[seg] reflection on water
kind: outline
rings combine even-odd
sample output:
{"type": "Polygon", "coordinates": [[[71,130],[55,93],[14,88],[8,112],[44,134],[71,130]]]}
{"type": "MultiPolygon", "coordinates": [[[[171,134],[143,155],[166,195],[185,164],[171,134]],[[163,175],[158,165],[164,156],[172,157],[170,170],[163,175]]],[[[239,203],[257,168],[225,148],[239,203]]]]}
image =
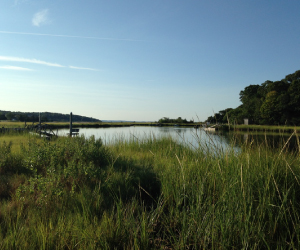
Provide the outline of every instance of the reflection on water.
{"type": "MultiPolygon", "coordinates": [[[[129,140],[134,139],[142,140],[151,137],[159,138],[165,136],[170,136],[179,142],[198,149],[201,146],[217,149],[226,149],[234,145],[237,150],[243,143],[250,142],[257,144],[257,145],[265,143],[272,147],[281,147],[288,140],[290,135],[284,134],[248,133],[222,132],[217,132],[209,133],[201,129],[196,129],[188,127],[168,127],[134,126],[132,127],[120,127],[98,128],[80,128],[79,134],[89,138],[92,134],[97,138],[101,138],[104,144],[111,144],[121,139],[129,140]]],[[[290,142],[288,145],[291,149],[297,147],[297,141],[295,136],[290,138],[290,142]]],[[[58,129],[58,135],[65,135],[70,131],[67,129],[58,129]]]]}
{"type": "MultiPolygon", "coordinates": [[[[80,128],[79,134],[89,138],[92,134],[97,138],[101,138],[105,144],[109,144],[113,143],[117,140],[122,139],[128,140],[130,139],[137,138],[140,140],[146,139],[150,136],[157,138],[169,136],[181,143],[185,144],[189,146],[197,148],[201,145],[214,145],[221,148],[227,148],[229,143],[221,136],[217,134],[208,134],[203,130],[186,127],[159,127],[138,126],[134,127],[121,127],[99,128],[80,128]]],[[[58,131],[58,135],[65,135],[70,131],[67,129],[61,129],[58,131]]]]}

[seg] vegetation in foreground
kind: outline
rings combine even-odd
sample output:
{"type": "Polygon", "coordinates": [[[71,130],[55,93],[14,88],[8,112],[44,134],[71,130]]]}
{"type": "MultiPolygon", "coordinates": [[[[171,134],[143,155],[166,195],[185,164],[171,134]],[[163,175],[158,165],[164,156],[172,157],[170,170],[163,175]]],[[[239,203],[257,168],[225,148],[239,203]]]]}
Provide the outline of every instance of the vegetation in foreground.
{"type": "Polygon", "coordinates": [[[0,135],[0,249],[7,249],[189,249],[299,249],[300,233],[300,170],[299,157],[300,149],[298,136],[298,148],[291,152],[286,151],[288,142],[277,149],[251,141],[245,142],[240,153],[233,149],[226,152],[213,146],[200,145],[198,150],[188,148],[173,141],[169,138],[156,138],[152,136],[126,141],[121,138],[113,145],[107,146],[93,137],[61,138],[51,141],[44,141],[39,138],[29,136],[19,136],[21,144],[0,135]]]}

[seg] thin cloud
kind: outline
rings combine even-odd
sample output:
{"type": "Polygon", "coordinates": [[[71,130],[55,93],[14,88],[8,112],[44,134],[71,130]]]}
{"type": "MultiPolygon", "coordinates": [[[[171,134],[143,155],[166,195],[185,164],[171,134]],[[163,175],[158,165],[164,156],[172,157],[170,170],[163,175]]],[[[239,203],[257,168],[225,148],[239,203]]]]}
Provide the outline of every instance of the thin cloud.
{"type": "Polygon", "coordinates": [[[0,69],[14,70],[21,71],[34,71],[31,69],[22,67],[12,66],[6,65],[8,66],[0,66],[0,69]]]}
{"type": "Polygon", "coordinates": [[[129,39],[117,38],[106,38],[86,36],[76,36],[66,35],[52,34],[36,33],[20,32],[4,31],[0,31],[0,33],[9,34],[25,35],[42,36],[58,37],[73,38],[86,39],[103,40],[119,41],[123,41],[140,42],[144,40],[129,39]]]}
{"type": "Polygon", "coordinates": [[[14,4],[13,7],[14,7],[23,3],[25,3],[29,1],[27,0],[14,0],[14,4]]]}
{"type": "Polygon", "coordinates": [[[35,13],[32,19],[32,23],[33,25],[38,27],[48,22],[48,9],[45,9],[40,11],[36,13],[35,13]]]}
{"type": "Polygon", "coordinates": [[[78,67],[74,66],[69,66],[69,68],[73,69],[86,70],[95,71],[99,71],[99,70],[91,68],[78,67]]]}
{"type": "MultiPolygon", "coordinates": [[[[17,62],[26,63],[30,63],[35,64],[44,65],[52,67],[59,67],[63,68],[67,67],[60,64],[47,62],[35,59],[31,59],[18,57],[4,56],[0,56],[0,61],[17,62]]],[[[82,70],[99,71],[98,69],[92,68],[82,67],[72,66],[68,66],[68,68],[73,69],[82,70]]],[[[26,70],[26,68],[11,66],[3,66],[0,68],[10,69],[19,70],[23,69],[26,70]]],[[[29,68],[28,70],[30,70],[29,68]]]]}
{"type": "Polygon", "coordinates": [[[39,60],[35,59],[30,59],[17,57],[1,56],[0,57],[0,61],[4,61],[17,62],[21,62],[37,64],[49,66],[54,67],[66,67],[64,66],[56,63],[52,63],[39,60]]]}

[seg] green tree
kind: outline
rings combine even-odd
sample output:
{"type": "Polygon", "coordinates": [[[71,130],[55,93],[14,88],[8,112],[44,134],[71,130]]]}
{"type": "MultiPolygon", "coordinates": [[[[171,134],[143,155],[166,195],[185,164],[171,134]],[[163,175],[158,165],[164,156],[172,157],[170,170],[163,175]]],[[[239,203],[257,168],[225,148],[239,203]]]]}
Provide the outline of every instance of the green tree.
{"type": "Polygon", "coordinates": [[[261,107],[261,114],[262,118],[266,120],[269,124],[274,124],[276,121],[277,114],[276,105],[278,95],[276,91],[272,91],[268,93],[264,102],[261,107]]]}
{"type": "Polygon", "coordinates": [[[6,120],[7,119],[5,115],[4,116],[3,112],[0,112],[0,120],[6,120]]]}
{"type": "Polygon", "coordinates": [[[8,120],[12,120],[13,116],[14,116],[13,113],[9,112],[8,111],[5,115],[7,119],[8,120]]]}
{"type": "Polygon", "coordinates": [[[289,95],[289,101],[288,105],[290,113],[291,119],[291,123],[297,125],[299,125],[300,123],[300,116],[299,118],[300,110],[300,79],[298,80],[293,80],[289,87],[288,91],[289,95]]]}
{"type": "Polygon", "coordinates": [[[296,80],[300,80],[300,70],[297,71],[292,74],[287,75],[284,80],[288,83],[291,83],[296,80]]]}
{"type": "Polygon", "coordinates": [[[164,117],[162,118],[157,122],[162,123],[169,123],[170,121],[171,120],[167,117],[164,117]]]}
{"type": "Polygon", "coordinates": [[[243,104],[235,109],[227,110],[222,110],[213,117],[209,117],[207,121],[215,122],[218,121],[219,123],[221,118],[223,122],[227,122],[227,115],[231,123],[235,122],[242,123],[244,118],[249,118],[251,122],[258,124],[283,124],[300,125],[300,69],[294,73],[288,75],[283,79],[279,81],[266,81],[260,85],[250,85],[240,92],[240,100],[243,104]]]}
{"type": "Polygon", "coordinates": [[[178,123],[182,123],[183,121],[181,117],[178,117],[176,121],[178,123]]]}
{"type": "Polygon", "coordinates": [[[214,116],[209,116],[206,121],[207,122],[212,123],[216,123],[216,120],[214,116]]]}
{"type": "Polygon", "coordinates": [[[237,109],[232,109],[228,111],[227,115],[230,123],[233,124],[242,124],[244,122],[243,119],[248,116],[244,113],[244,110],[243,105],[241,105],[236,108],[237,109]]]}
{"type": "Polygon", "coordinates": [[[262,102],[262,97],[259,90],[260,89],[260,85],[248,85],[244,90],[240,92],[240,99],[243,104],[241,108],[245,109],[243,113],[246,115],[244,118],[249,118],[252,122],[259,123],[260,117],[260,109],[262,102]]]}

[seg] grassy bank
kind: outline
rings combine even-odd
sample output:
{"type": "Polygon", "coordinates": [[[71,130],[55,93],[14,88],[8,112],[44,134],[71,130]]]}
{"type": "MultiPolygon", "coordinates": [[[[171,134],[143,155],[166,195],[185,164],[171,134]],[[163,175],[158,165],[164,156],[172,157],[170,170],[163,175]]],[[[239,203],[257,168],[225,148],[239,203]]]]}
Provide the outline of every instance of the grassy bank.
{"type": "Polygon", "coordinates": [[[177,143],[168,138],[148,137],[125,142],[121,137],[114,145],[104,146],[100,140],[82,138],[58,138],[52,141],[46,141],[29,135],[19,136],[19,142],[13,138],[0,136],[0,248],[7,249],[29,248],[34,249],[299,249],[300,233],[300,163],[299,159],[300,147],[293,153],[287,153],[285,143],[278,149],[272,149],[267,146],[248,141],[239,153],[233,150],[226,152],[220,149],[202,146],[197,150],[192,150],[177,143]]]}
{"type": "MultiPolygon", "coordinates": [[[[294,126],[284,126],[266,125],[231,125],[230,128],[230,130],[239,131],[257,131],[266,132],[285,133],[292,133],[296,130],[299,134],[300,132],[300,127],[294,126]]],[[[226,125],[226,128],[228,128],[228,125],[226,125]]]]}
{"type": "MultiPolygon", "coordinates": [[[[134,123],[128,122],[112,123],[92,122],[94,123],[82,122],[73,122],[73,127],[92,127],[96,128],[105,127],[119,127],[126,126],[141,125],[139,126],[146,125],[152,125],[156,123],[134,123]]],[[[11,128],[25,128],[25,122],[15,122],[7,121],[4,121],[0,122],[0,127],[11,128]]],[[[58,128],[69,128],[69,122],[48,122],[46,123],[55,129],[58,128]]],[[[26,125],[30,126],[34,123],[28,122],[26,125]]],[[[34,124],[36,125],[39,123],[35,122],[34,124]]]]}
{"type": "MultiPolygon", "coordinates": [[[[73,122],[72,124],[73,128],[99,128],[114,127],[118,127],[139,126],[156,126],[159,124],[155,122],[95,122],[91,123],[85,122],[73,122]]],[[[0,123],[0,128],[4,127],[5,128],[22,128],[26,127],[24,122],[19,122],[3,121],[1,122],[0,123]]],[[[62,128],[69,128],[69,122],[47,122],[47,124],[51,126],[53,129],[62,128]]],[[[193,126],[198,125],[201,123],[189,123],[185,124],[179,124],[180,126],[191,127],[195,127],[193,126]]],[[[174,126],[174,124],[172,123],[163,123],[165,124],[161,124],[161,126],[174,126]]],[[[32,125],[32,123],[27,123],[28,126],[32,125]]],[[[35,123],[33,124],[37,124],[39,123],[35,123]]]]}
{"type": "MultiPolygon", "coordinates": [[[[292,126],[285,126],[263,125],[230,125],[230,127],[226,124],[222,124],[222,130],[247,131],[259,131],[263,132],[286,133],[293,133],[295,129],[299,134],[300,130],[300,127],[292,126]]],[[[73,128],[96,128],[117,127],[140,126],[156,126],[159,124],[155,122],[95,122],[91,123],[85,122],[73,122],[73,128]]],[[[4,127],[5,128],[24,128],[26,123],[22,122],[0,121],[0,128],[4,127]]],[[[53,129],[64,128],[69,128],[69,122],[47,122],[53,129]]],[[[194,123],[178,124],[180,126],[187,127],[202,126],[202,122],[198,122],[194,123]]],[[[174,123],[163,123],[159,126],[174,126],[174,123]]],[[[27,123],[27,125],[31,125],[33,123],[27,123]]],[[[34,123],[37,124],[39,123],[34,123]]]]}

